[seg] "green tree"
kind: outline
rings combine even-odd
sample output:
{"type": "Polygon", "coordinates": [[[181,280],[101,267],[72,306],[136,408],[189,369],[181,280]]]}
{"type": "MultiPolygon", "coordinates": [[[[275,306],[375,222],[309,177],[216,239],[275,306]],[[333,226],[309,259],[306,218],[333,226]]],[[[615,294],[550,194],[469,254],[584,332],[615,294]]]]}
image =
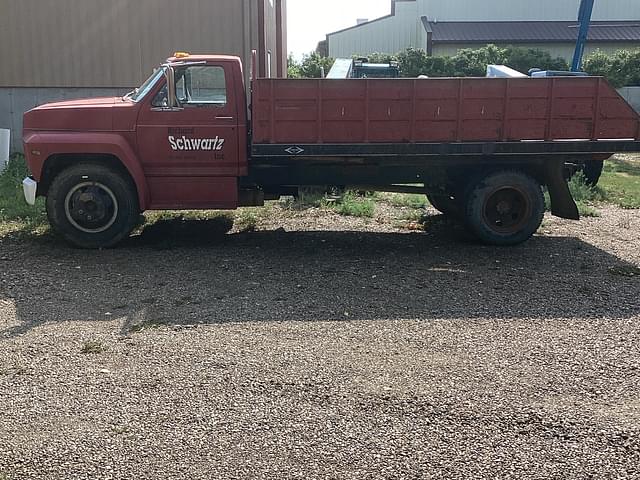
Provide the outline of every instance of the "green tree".
{"type": "Polygon", "coordinates": [[[612,57],[601,51],[598,50],[584,60],[583,70],[591,75],[609,77],[610,82],[614,83],[612,78],[610,76],[612,69],[612,57]]]}
{"type": "Polygon", "coordinates": [[[613,65],[614,72],[612,73],[619,75],[622,80],[622,86],[636,86],[640,85],[640,49],[632,51],[628,50],[621,50],[614,54],[613,65]]]}
{"type": "Polygon", "coordinates": [[[367,55],[354,55],[352,58],[355,60],[361,58],[367,58],[370,63],[374,63],[387,64],[398,61],[398,57],[397,55],[382,53],[372,53],[367,55]]]}
{"type": "Polygon", "coordinates": [[[522,72],[526,73],[532,68],[539,68],[545,70],[566,70],[570,67],[564,59],[552,57],[548,52],[538,49],[528,49],[517,47],[501,47],[494,45],[489,45],[476,49],[462,49],[454,57],[436,56],[430,56],[422,49],[409,48],[397,55],[402,75],[406,77],[416,77],[420,75],[425,75],[431,77],[454,76],[460,77],[465,76],[478,76],[482,77],[486,75],[486,67],[490,64],[503,64],[522,72]]]}
{"type": "Polygon", "coordinates": [[[529,49],[518,47],[506,47],[504,54],[504,64],[516,70],[526,74],[531,68],[538,68],[542,70],[553,70],[566,71],[570,68],[566,60],[560,57],[552,57],[548,51],[537,49],[529,49]]]}
{"type": "Polygon", "coordinates": [[[302,61],[297,61],[291,54],[288,59],[288,78],[321,78],[322,68],[324,68],[325,75],[328,74],[335,60],[331,58],[323,57],[315,52],[303,56],[302,61]]]}
{"type": "Polygon", "coordinates": [[[453,67],[453,75],[461,77],[465,76],[480,77],[484,77],[486,74],[487,65],[492,64],[504,64],[506,61],[506,49],[493,45],[489,45],[479,49],[461,49],[451,60],[453,67]]]}
{"type": "Polygon", "coordinates": [[[291,78],[301,78],[301,67],[300,62],[299,62],[294,58],[292,54],[290,54],[288,58],[288,77],[291,78]]]}
{"type": "Polygon", "coordinates": [[[617,88],[625,86],[640,86],[640,49],[636,50],[621,50],[609,55],[601,51],[596,51],[585,59],[584,64],[584,71],[592,75],[602,76],[606,77],[611,84],[617,88]]]}
{"type": "Polygon", "coordinates": [[[409,47],[398,55],[398,58],[400,69],[402,76],[413,78],[423,75],[429,75],[427,65],[428,57],[425,51],[426,50],[409,47]]]}
{"type": "Polygon", "coordinates": [[[300,78],[321,78],[323,68],[325,75],[328,74],[335,60],[333,58],[323,57],[315,52],[303,56],[299,71],[300,71],[300,78]]]}
{"type": "Polygon", "coordinates": [[[291,53],[287,59],[287,77],[292,78],[300,78],[300,61],[299,63],[291,53]]]}

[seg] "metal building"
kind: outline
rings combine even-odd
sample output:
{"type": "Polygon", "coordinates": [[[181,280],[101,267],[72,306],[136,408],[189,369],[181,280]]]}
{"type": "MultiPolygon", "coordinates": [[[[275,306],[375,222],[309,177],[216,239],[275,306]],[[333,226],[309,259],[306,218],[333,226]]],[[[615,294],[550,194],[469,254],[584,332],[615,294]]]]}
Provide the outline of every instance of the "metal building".
{"type": "MultiPolygon", "coordinates": [[[[348,57],[373,53],[396,53],[408,47],[424,48],[430,55],[453,55],[462,48],[477,48],[490,43],[501,45],[511,45],[546,49],[553,55],[571,59],[577,37],[576,22],[580,0],[446,0],[391,0],[391,15],[327,35],[328,52],[331,57],[348,57]]],[[[595,26],[591,31],[586,53],[599,49],[606,51],[640,47],[640,0],[597,0],[593,17],[595,26]]]]}
{"type": "Polygon", "coordinates": [[[34,106],[51,101],[81,97],[118,95],[140,85],[156,66],[177,50],[195,53],[222,53],[243,57],[248,77],[252,50],[258,50],[258,75],[263,76],[287,76],[286,0],[0,0],[0,128],[12,129],[12,150],[20,150],[22,113],[34,106]]]}

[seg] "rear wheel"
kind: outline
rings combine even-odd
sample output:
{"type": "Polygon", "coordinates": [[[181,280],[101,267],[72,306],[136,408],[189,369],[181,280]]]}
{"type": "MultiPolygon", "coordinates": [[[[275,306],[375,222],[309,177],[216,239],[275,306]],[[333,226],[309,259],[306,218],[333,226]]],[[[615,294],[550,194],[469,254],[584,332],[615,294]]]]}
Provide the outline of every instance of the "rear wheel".
{"type": "Polygon", "coordinates": [[[130,234],[138,221],[140,212],[135,187],[129,178],[113,169],[98,164],[79,164],[63,171],[54,178],[49,189],[46,206],[49,220],[54,230],[66,240],[77,247],[91,249],[112,247],[130,234]]]}
{"type": "Polygon", "coordinates": [[[542,222],[544,214],[544,198],[541,186],[536,180],[524,173],[516,171],[499,171],[487,175],[471,183],[465,197],[465,222],[470,231],[484,243],[502,246],[517,245],[529,239],[539,228],[542,222]]]}

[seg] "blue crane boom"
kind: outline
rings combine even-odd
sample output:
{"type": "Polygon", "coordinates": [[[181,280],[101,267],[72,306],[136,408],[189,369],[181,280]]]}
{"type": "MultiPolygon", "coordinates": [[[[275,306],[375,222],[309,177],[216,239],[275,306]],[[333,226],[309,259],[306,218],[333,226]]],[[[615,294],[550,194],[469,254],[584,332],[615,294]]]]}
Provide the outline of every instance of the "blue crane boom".
{"type": "Polygon", "coordinates": [[[582,62],[585,48],[588,37],[595,0],[581,0],[578,18],[579,25],[578,26],[578,35],[576,47],[572,63],[572,72],[580,72],[582,67],[582,62]]]}

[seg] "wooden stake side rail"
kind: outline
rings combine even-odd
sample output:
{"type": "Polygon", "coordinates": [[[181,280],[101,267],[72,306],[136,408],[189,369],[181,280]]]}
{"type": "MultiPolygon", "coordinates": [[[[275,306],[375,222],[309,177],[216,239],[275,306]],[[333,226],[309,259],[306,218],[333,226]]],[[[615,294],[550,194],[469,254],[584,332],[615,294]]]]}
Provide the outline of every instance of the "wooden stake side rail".
{"type": "Polygon", "coordinates": [[[253,143],[260,153],[264,144],[275,144],[291,146],[311,145],[426,144],[502,143],[519,144],[523,141],[537,141],[545,145],[567,140],[593,142],[600,140],[640,140],[640,117],[626,101],[602,77],[557,77],[553,78],[463,78],[334,80],[260,79],[253,81],[253,143]]]}

